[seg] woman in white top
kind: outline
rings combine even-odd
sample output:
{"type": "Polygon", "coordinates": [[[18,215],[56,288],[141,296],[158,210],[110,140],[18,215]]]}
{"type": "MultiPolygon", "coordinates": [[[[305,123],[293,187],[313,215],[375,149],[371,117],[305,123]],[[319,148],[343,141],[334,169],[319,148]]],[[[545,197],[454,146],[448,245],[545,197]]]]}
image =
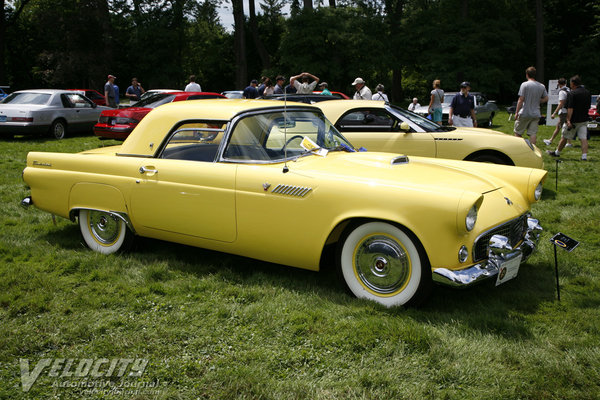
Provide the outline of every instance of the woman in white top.
{"type": "Polygon", "coordinates": [[[444,100],[444,91],[440,88],[441,84],[440,79],[433,80],[433,89],[431,92],[431,97],[430,102],[428,107],[430,115],[432,113],[432,120],[437,123],[441,125],[442,123],[442,104],[444,100]]]}
{"type": "Polygon", "coordinates": [[[384,89],[384,85],[382,84],[378,84],[376,88],[377,93],[376,93],[372,96],[371,100],[382,101],[388,102],[389,101],[387,95],[383,93],[384,89]]]}

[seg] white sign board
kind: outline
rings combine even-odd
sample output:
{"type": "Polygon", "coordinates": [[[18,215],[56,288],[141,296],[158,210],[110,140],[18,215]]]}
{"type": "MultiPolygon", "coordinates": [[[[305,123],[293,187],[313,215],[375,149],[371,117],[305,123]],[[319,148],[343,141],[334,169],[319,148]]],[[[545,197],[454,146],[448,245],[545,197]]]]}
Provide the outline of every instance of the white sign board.
{"type": "Polygon", "coordinates": [[[559,117],[552,119],[551,116],[553,111],[559,103],[558,96],[559,98],[558,80],[549,80],[547,88],[549,99],[547,103],[546,120],[546,126],[556,126],[559,120],[559,117]]]}

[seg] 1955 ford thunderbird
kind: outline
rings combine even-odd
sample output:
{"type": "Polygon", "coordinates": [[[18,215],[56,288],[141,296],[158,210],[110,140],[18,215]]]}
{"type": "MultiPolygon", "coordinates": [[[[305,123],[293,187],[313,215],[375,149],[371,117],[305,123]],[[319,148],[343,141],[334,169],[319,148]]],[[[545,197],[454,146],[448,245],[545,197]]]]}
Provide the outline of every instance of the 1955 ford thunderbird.
{"type": "Polygon", "coordinates": [[[422,301],[434,282],[459,287],[490,279],[500,284],[516,276],[520,266],[533,252],[542,228],[530,214],[531,204],[540,199],[546,172],[538,169],[380,153],[357,152],[315,106],[255,100],[202,100],[202,106],[193,101],[168,104],[150,112],[121,146],[106,147],[75,154],[29,152],[23,176],[32,193],[22,203],[78,222],[84,242],[93,250],[107,254],[125,249],[136,235],[195,246],[317,271],[324,251],[335,246],[340,275],[352,294],[390,306],[422,301]]]}

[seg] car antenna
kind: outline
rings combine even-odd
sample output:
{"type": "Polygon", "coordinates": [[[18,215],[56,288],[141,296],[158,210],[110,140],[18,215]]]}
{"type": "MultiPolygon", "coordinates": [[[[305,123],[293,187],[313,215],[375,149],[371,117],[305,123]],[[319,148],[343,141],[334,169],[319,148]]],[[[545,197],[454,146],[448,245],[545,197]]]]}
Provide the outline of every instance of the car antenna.
{"type": "Polygon", "coordinates": [[[287,91],[285,87],[284,90],[284,166],[282,172],[285,173],[289,172],[289,169],[287,165],[287,91]]]}

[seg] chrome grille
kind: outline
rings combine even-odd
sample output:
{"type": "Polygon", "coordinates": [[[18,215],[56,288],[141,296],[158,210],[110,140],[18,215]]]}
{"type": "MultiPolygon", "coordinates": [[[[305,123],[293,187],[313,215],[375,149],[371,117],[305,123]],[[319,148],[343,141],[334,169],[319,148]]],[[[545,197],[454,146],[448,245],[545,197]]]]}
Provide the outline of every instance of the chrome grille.
{"type": "Polygon", "coordinates": [[[494,234],[502,235],[507,237],[510,244],[513,248],[520,243],[523,239],[527,229],[527,215],[525,214],[506,223],[496,227],[480,235],[475,241],[473,249],[473,257],[475,262],[487,258],[489,241],[494,234]]]}
{"type": "Polygon", "coordinates": [[[279,184],[272,190],[272,194],[273,193],[292,196],[303,197],[313,189],[309,187],[304,187],[288,185],[283,185],[279,184]]]}

